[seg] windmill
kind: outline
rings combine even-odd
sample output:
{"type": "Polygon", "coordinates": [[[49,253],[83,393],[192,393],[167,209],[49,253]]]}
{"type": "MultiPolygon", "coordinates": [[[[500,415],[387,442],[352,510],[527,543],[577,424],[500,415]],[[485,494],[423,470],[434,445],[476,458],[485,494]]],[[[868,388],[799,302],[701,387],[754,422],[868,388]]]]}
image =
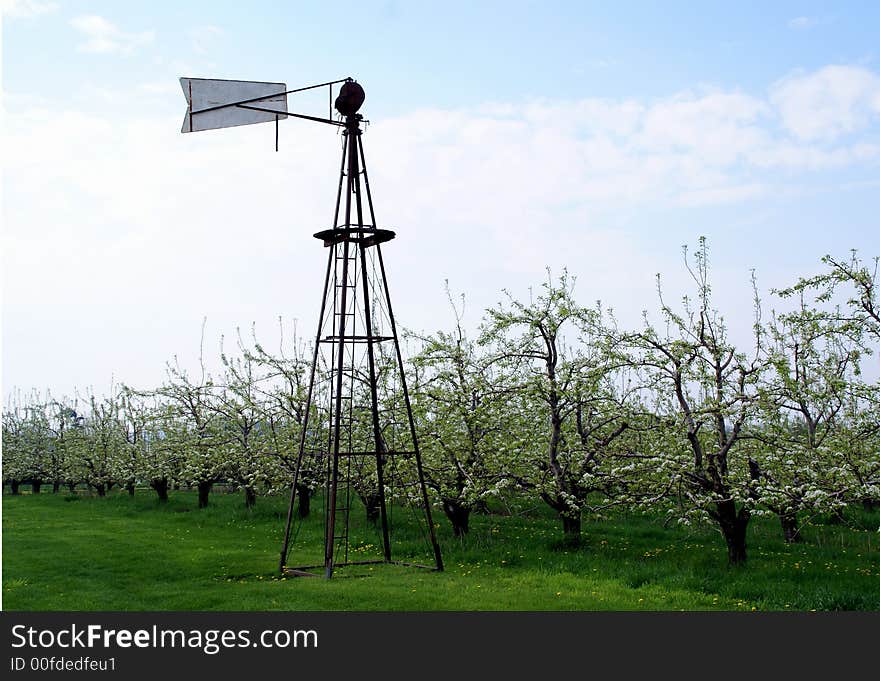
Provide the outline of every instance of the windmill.
{"type": "Polygon", "coordinates": [[[377,226],[363,147],[360,109],[366,97],[362,86],[349,78],[288,90],[284,83],[180,78],[188,106],[182,128],[183,133],[274,121],[277,152],[279,120],[293,117],[340,128],[343,140],[341,164],[332,226],[313,234],[329,250],[304,414],[278,568],[283,575],[316,577],[320,568],[327,579],[338,566],[371,563],[387,563],[431,567],[393,559],[391,507],[397,482],[397,494],[410,500],[407,509],[421,508],[420,524],[433,557],[433,569],[444,569],[433,522],[381,246],[395,238],[395,232],[377,226]],[[294,511],[298,483],[306,468],[322,471],[324,484],[324,542],[321,563],[292,566],[294,511]],[[381,532],[381,558],[354,560],[350,537],[353,505],[357,496],[365,500],[381,532]],[[329,111],[327,118],[288,111],[288,95],[327,87],[329,111]],[[400,483],[397,461],[404,461],[415,474],[413,481],[400,483]],[[334,86],[341,86],[334,100],[334,86]]]}

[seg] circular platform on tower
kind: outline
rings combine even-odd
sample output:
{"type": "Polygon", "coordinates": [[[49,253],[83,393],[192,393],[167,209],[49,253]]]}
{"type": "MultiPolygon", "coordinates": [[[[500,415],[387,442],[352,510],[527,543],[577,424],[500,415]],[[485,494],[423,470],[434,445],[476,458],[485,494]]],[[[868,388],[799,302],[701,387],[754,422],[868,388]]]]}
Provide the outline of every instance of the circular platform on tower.
{"type": "Polygon", "coordinates": [[[346,241],[360,244],[364,249],[372,246],[392,240],[396,235],[395,231],[384,229],[379,229],[363,227],[339,227],[331,229],[324,230],[314,234],[314,237],[323,241],[325,247],[346,241]]]}

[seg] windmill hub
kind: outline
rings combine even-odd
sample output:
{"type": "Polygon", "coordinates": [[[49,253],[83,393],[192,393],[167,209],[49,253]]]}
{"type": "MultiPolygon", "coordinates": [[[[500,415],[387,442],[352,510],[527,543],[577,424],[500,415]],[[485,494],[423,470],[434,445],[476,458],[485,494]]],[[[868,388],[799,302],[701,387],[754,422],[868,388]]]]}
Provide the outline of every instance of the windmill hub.
{"type": "Polygon", "coordinates": [[[335,101],[335,107],[338,112],[345,116],[354,116],[362,105],[365,99],[365,93],[362,87],[355,81],[349,80],[342,85],[340,92],[335,101]]]}

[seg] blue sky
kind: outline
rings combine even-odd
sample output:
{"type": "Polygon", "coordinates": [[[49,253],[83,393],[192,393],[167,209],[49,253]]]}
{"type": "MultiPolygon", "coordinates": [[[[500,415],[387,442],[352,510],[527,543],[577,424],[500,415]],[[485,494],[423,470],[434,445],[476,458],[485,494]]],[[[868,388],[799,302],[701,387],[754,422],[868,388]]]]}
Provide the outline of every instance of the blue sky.
{"type": "MultiPolygon", "coordinates": [[[[177,80],[180,76],[282,80],[292,87],[352,75],[366,87],[365,115],[372,121],[365,142],[379,218],[401,235],[387,253],[398,317],[404,325],[428,331],[450,323],[442,282],[468,294],[471,327],[506,288],[521,296],[543,279],[545,266],[574,272],[582,301],[603,300],[634,324],[642,309],[655,309],[654,274],[660,271],[674,294],[685,287],[680,247],[709,237],[719,305],[744,339],[750,318],[749,270],[755,268],[764,291],[817,271],[820,255],[858,249],[866,258],[880,254],[877,220],[880,185],[880,6],[876,3],[703,3],[391,2],[319,3],[3,1],[4,204],[3,209],[3,389],[38,387],[66,393],[89,384],[106,391],[111,378],[155,386],[172,354],[193,362],[202,318],[207,315],[207,354],[216,354],[216,339],[255,322],[262,336],[272,337],[277,315],[312,333],[323,254],[309,236],[330,219],[339,149],[333,132],[290,120],[283,123],[281,153],[274,154],[271,125],[180,136],[184,105],[177,80]]],[[[317,103],[305,97],[290,103],[308,110],[317,103]]]]}
{"type": "Polygon", "coordinates": [[[878,3],[742,2],[733,3],[483,2],[356,2],[328,5],[311,2],[256,3],[224,2],[37,2],[16,4],[59,7],[35,18],[12,18],[4,32],[5,86],[11,91],[33,91],[35,84],[72,98],[85,77],[116,84],[155,76],[157,61],[170,62],[204,56],[220,77],[312,79],[354,72],[378,95],[376,113],[399,112],[413,105],[432,107],[471,105],[491,99],[506,101],[532,96],[555,97],[661,97],[703,83],[748,90],[761,89],[794,69],[814,70],[831,63],[875,64],[880,10],[878,3]],[[69,25],[72,18],[87,15],[104,16],[125,33],[153,32],[151,42],[125,59],[102,59],[75,50],[83,37],[69,25]],[[205,37],[203,55],[193,50],[194,30],[209,26],[222,30],[222,35],[205,37]]]}

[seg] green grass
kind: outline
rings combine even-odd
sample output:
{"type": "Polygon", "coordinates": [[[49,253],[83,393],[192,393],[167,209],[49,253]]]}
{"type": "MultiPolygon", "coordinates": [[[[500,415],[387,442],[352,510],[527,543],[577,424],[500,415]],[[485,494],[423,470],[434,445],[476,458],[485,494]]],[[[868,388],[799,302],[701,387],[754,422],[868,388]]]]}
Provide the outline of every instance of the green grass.
{"type": "MultiPolygon", "coordinates": [[[[332,580],[277,577],[275,573],[286,504],[283,498],[260,498],[255,510],[244,509],[241,495],[212,495],[210,508],[197,511],[194,493],[178,492],[163,506],[146,490],[136,496],[114,495],[104,499],[45,494],[3,497],[3,608],[9,610],[617,610],[880,610],[880,514],[850,513],[851,523],[808,526],[803,545],[785,546],[776,522],[755,519],[750,526],[748,565],[729,569],[723,540],[710,528],[664,527],[658,519],[623,515],[584,524],[584,545],[576,549],[561,547],[559,523],[542,508],[516,516],[475,515],[468,538],[454,539],[444,518],[438,524],[446,569],[443,573],[386,565],[340,568],[332,580]]],[[[394,544],[399,558],[428,562],[419,531],[404,510],[396,509],[394,544]]],[[[321,502],[315,502],[315,513],[300,526],[293,563],[321,562],[321,502]]],[[[360,521],[352,529],[352,558],[375,558],[379,534],[360,521]]]]}

